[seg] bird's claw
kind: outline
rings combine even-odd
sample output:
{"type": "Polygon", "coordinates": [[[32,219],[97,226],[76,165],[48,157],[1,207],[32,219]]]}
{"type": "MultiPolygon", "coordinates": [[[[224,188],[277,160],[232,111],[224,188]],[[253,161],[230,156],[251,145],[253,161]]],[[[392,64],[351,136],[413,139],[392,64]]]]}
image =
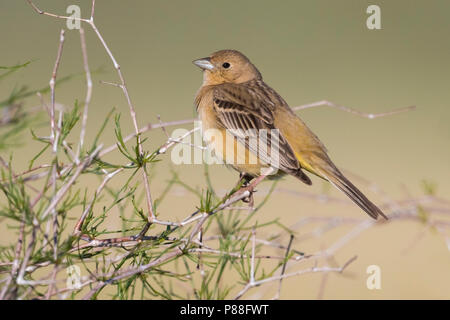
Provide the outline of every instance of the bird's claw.
{"type": "Polygon", "coordinates": [[[250,186],[250,182],[253,178],[252,177],[245,173],[240,173],[239,177],[239,181],[240,181],[244,180],[241,185],[240,191],[243,192],[247,191],[249,192],[249,196],[243,198],[242,200],[244,203],[248,203],[250,207],[253,207],[254,201],[253,197],[253,193],[257,191],[250,186]]]}
{"type": "Polygon", "coordinates": [[[249,204],[250,207],[253,207],[254,203],[254,200],[253,193],[257,191],[252,188],[250,188],[247,186],[243,188],[243,192],[247,191],[249,192],[249,196],[243,198],[242,201],[245,203],[249,204]]]}

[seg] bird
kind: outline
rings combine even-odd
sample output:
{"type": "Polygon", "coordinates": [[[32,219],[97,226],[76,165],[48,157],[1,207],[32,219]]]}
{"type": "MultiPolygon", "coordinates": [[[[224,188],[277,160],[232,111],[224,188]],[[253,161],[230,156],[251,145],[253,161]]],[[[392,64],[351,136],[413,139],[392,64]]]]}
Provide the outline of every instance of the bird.
{"type": "Polygon", "coordinates": [[[319,139],[295,113],[278,93],[265,83],[259,70],[244,54],[236,50],[227,49],[214,52],[207,57],[194,60],[193,63],[203,71],[203,82],[196,94],[194,102],[201,124],[203,138],[214,151],[216,156],[235,169],[240,172],[240,176],[250,180],[262,175],[264,170],[272,166],[267,156],[261,156],[254,144],[250,143],[247,134],[258,136],[258,132],[270,132],[265,139],[260,139],[257,145],[264,144],[267,150],[278,148],[277,172],[272,179],[290,174],[309,186],[313,183],[307,173],[312,174],[329,182],[342,192],[371,217],[376,219],[380,216],[387,220],[386,215],[357,188],[337,167],[329,157],[327,149],[319,139]]]}

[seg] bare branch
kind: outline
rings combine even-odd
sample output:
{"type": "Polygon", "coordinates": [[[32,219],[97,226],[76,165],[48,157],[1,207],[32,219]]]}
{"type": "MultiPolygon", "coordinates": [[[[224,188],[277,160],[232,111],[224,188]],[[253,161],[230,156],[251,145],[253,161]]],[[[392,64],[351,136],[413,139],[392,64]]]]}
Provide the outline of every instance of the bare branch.
{"type": "MultiPolygon", "coordinates": [[[[80,152],[83,147],[86,128],[87,123],[88,115],[89,104],[91,99],[92,93],[92,80],[90,71],[88,63],[88,58],[86,46],[85,35],[84,28],[79,28],[81,46],[83,58],[83,63],[85,71],[86,77],[86,84],[87,90],[86,94],[83,114],[82,118],[82,122],[80,136],[80,142],[77,151],[77,159],[78,159],[80,152]]],[[[92,16],[94,12],[94,6],[95,2],[94,0],[92,7],[92,16]]],[[[93,18],[91,15],[91,21],[93,18]]]]}
{"type": "Polygon", "coordinates": [[[335,104],[335,103],[325,100],[315,102],[298,106],[292,107],[293,110],[301,110],[309,108],[312,108],[320,106],[325,106],[337,109],[343,111],[365,118],[372,119],[389,116],[408,111],[414,110],[417,107],[413,106],[410,106],[383,113],[367,113],[363,112],[344,106],[335,104]]]}

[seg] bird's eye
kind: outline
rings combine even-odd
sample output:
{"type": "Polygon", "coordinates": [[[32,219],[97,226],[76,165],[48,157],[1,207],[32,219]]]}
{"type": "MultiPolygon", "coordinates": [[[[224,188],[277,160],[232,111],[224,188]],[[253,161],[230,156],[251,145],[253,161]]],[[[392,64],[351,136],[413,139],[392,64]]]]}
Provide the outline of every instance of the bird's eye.
{"type": "Polygon", "coordinates": [[[225,62],[225,64],[224,62],[222,66],[224,66],[222,67],[226,69],[230,67],[230,64],[228,62],[225,62]]]}

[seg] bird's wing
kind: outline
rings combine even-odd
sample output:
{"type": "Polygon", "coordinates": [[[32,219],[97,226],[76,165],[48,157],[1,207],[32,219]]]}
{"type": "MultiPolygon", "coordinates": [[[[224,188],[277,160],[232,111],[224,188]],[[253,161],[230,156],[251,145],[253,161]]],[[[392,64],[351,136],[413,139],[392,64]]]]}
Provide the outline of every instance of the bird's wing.
{"type": "Polygon", "coordinates": [[[243,144],[262,161],[268,164],[273,164],[272,153],[272,149],[278,148],[278,168],[283,171],[294,175],[307,184],[311,184],[311,180],[301,171],[301,166],[292,149],[285,138],[280,131],[275,128],[274,123],[273,111],[275,108],[276,101],[272,101],[267,94],[256,86],[248,86],[244,84],[235,85],[233,84],[225,84],[217,86],[214,90],[213,97],[214,107],[217,116],[224,128],[228,130],[239,142],[243,144]]]}

